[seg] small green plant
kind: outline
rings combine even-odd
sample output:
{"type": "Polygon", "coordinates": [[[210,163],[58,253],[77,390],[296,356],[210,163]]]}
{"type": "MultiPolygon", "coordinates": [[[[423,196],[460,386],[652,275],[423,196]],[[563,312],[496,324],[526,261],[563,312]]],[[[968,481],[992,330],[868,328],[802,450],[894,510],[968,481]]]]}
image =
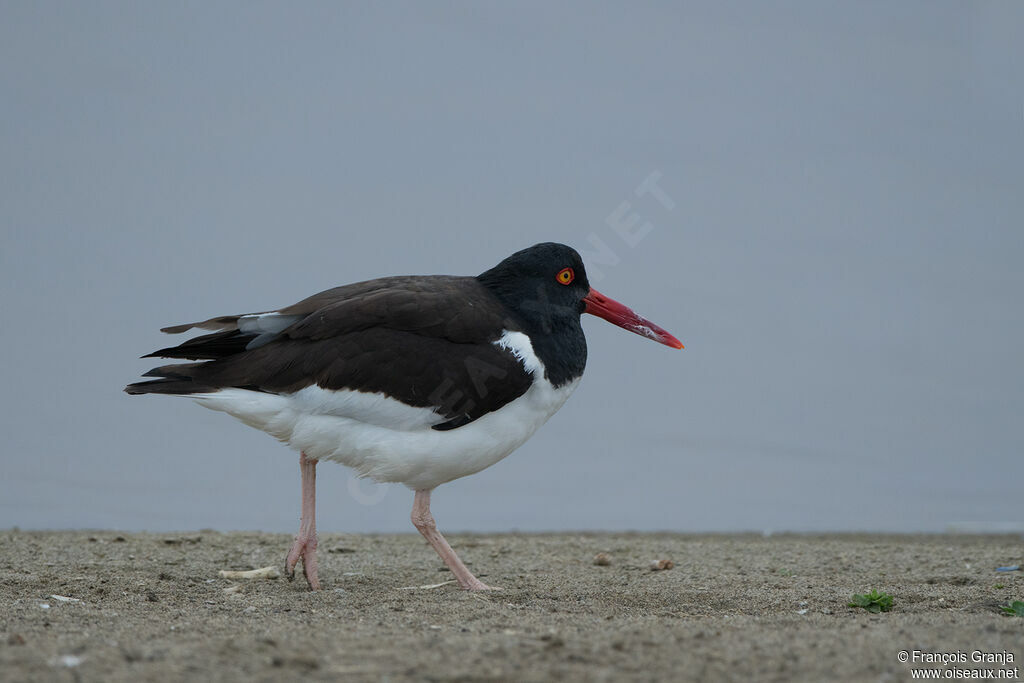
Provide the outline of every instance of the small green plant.
{"type": "Polygon", "coordinates": [[[1000,606],[1000,608],[1004,614],[1004,615],[1009,616],[1024,617],[1024,601],[1016,600],[1004,606],[1000,606]]]}
{"type": "Polygon", "coordinates": [[[995,584],[993,589],[997,589],[997,590],[1006,588],[1005,587],[1005,584],[995,584]]]}
{"type": "Polygon", "coordinates": [[[872,613],[886,612],[892,610],[893,601],[893,597],[886,593],[873,590],[866,595],[854,594],[848,604],[849,607],[858,607],[863,608],[872,613]]]}

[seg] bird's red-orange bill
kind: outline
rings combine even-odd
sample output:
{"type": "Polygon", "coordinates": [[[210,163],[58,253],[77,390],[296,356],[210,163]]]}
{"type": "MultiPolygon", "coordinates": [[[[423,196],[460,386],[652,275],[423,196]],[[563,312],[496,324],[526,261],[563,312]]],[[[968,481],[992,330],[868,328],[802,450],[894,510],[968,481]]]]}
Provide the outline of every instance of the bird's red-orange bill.
{"type": "Polygon", "coordinates": [[[685,346],[674,336],[659,326],[637,314],[628,307],[610,298],[591,288],[589,293],[583,300],[586,306],[585,312],[604,319],[631,332],[648,338],[676,349],[681,349],[685,346]]]}

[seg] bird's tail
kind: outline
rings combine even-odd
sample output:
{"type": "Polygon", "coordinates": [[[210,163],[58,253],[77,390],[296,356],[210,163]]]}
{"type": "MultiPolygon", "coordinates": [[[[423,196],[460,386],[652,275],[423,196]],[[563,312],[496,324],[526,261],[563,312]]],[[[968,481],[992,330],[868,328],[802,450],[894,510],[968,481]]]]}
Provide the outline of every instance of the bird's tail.
{"type": "Polygon", "coordinates": [[[132,395],[151,394],[184,395],[215,391],[215,387],[209,386],[196,378],[196,374],[205,363],[188,363],[168,365],[156,368],[144,373],[143,377],[156,377],[156,379],[129,384],[125,388],[125,392],[132,395]]]}

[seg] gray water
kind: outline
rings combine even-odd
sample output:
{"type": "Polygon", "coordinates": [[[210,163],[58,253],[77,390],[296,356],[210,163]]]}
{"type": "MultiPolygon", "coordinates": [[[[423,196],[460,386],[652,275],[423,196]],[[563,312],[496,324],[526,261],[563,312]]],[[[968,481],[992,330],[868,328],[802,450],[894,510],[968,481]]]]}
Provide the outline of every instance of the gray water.
{"type": "MultiPolygon", "coordinates": [[[[750,3],[653,6],[422,4],[304,4],[5,3],[0,24],[0,219],[3,229],[0,528],[241,529],[293,531],[299,517],[297,456],[269,437],[183,399],[126,396],[120,389],[153,364],[136,357],[167,343],[158,327],[223,314],[276,308],[330,286],[394,273],[479,273],[515,250],[547,239],[569,243],[584,253],[595,285],[675,333],[688,347],[676,352],[589,317],[590,366],[576,395],[530,442],[500,464],[436,491],[434,513],[444,529],[939,530],[958,523],[1021,525],[1024,472],[1024,314],[1024,89],[1024,4],[929,2],[888,3],[750,3]]],[[[340,465],[320,466],[319,527],[333,531],[410,530],[408,490],[354,481],[340,465]]]]}

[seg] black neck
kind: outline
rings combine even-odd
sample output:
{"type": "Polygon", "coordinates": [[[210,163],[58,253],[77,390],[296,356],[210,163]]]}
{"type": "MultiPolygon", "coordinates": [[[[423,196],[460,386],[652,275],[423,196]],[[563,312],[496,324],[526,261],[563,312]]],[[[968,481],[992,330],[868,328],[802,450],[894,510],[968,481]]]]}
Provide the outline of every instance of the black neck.
{"type": "Polygon", "coordinates": [[[530,337],[535,352],[545,367],[545,376],[553,386],[558,387],[581,376],[585,369],[587,357],[587,345],[578,314],[563,325],[559,322],[551,326],[551,332],[525,330],[530,337]]]}
{"type": "Polygon", "coordinates": [[[585,368],[587,357],[586,341],[580,321],[582,302],[576,302],[572,305],[565,305],[550,301],[543,296],[543,289],[536,297],[528,290],[508,287],[502,279],[489,280],[486,273],[478,278],[497,297],[519,329],[529,336],[535,353],[545,367],[545,377],[553,386],[558,387],[581,376],[585,368]]]}

